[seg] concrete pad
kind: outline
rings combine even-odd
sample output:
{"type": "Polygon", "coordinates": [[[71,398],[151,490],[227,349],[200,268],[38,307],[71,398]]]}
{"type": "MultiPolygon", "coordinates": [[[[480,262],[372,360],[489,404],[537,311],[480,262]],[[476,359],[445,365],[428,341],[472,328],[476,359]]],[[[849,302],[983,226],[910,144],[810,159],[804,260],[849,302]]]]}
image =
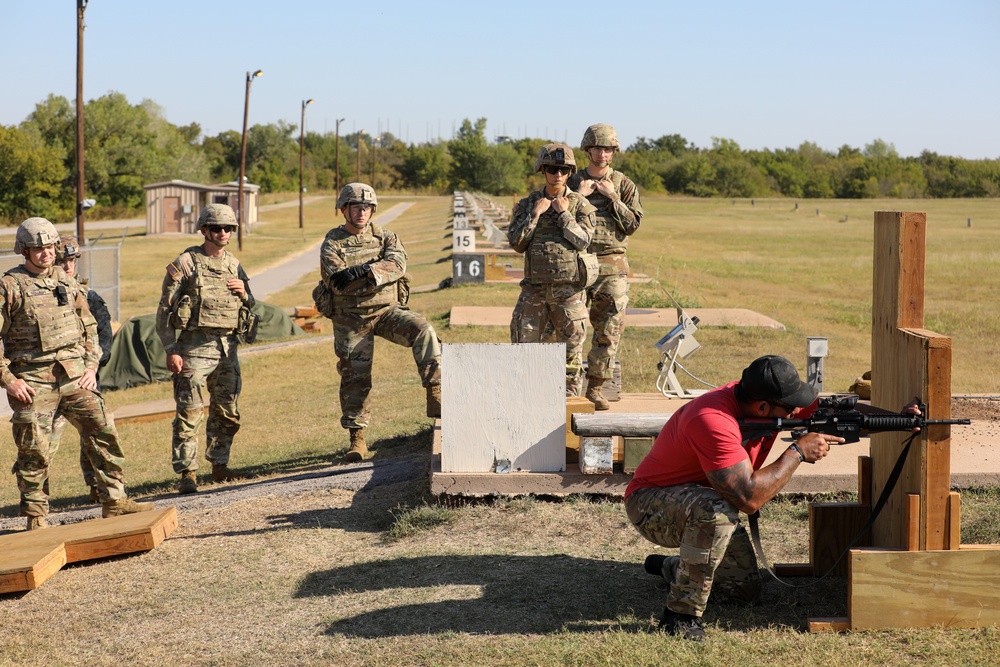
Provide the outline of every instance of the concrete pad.
{"type": "MultiPolygon", "coordinates": [[[[718,309],[700,308],[693,308],[684,310],[689,317],[699,317],[699,327],[758,327],[779,330],[786,329],[783,324],[762,314],[747,309],[731,308],[718,309]]],[[[451,309],[450,318],[450,326],[509,326],[514,307],[496,306],[456,306],[451,309]]],[[[668,331],[677,325],[677,311],[672,308],[627,308],[626,313],[626,326],[656,328],[668,331]]]]}

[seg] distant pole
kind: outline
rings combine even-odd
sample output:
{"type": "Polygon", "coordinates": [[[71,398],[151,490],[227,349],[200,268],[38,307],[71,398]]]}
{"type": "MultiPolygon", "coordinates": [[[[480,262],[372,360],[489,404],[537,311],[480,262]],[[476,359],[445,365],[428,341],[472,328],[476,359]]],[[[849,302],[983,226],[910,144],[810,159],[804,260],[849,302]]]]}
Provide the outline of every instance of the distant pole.
{"type": "Polygon", "coordinates": [[[76,229],[77,241],[81,244],[85,242],[84,217],[84,201],[85,195],[84,172],[84,103],[83,99],[84,47],[84,32],[85,28],[84,15],[89,0],[77,0],[77,66],[76,89],[76,159],[77,181],[76,229]]]}
{"type": "Polygon", "coordinates": [[[300,149],[299,180],[299,228],[302,229],[304,225],[303,203],[304,182],[303,184],[304,161],[304,134],[305,112],[306,106],[312,103],[314,99],[302,100],[300,132],[300,149]]]}
{"type": "Polygon", "coordinates": [[[362,182],[361,159],[362,136],[367,132],[363,129],[356,134],[357,148],[356,171],[356,182],[362,182]]]}
{"type": "Polygon", "coordinates": [[[237,218],[238,222],[238,249],[242,252],[243,246],[244,212],[245,212],[244,199],[245,166],[246,156],[249,99],[252,79],[263,74],[263,70],[257,70],[252,73],[248,71],[246,77],[245,102],[242,137],[241,144],[240,167],[238,186],[237,218]]]}
{"type": "Polygon", "coordinates": [[[346,119],[342,118],[336,120],[336,131],[335,154],[335,191],[339,194],[341,188],[339,166],[339,124],[346,119]]]}
{"type": "Polygon", "coordinates": [[[374,188],[376,187],[375,183],[375,179],[377,162],[377,148],[381,139],[380,136],[373,139],[372,156],[371,177],[371,181],[370,185],[374,188]]]}

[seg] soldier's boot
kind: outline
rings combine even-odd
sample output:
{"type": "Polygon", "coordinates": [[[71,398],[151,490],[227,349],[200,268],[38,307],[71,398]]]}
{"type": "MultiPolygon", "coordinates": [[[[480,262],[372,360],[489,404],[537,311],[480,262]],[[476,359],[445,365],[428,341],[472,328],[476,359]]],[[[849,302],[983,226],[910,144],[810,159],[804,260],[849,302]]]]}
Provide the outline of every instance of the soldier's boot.
{"type": "Polygon", "coordinates": [[[96,504],[100,502],[100,497],[98,489],[96,486],[90,486],[89,489],[89,499],[91,504],[96,504]]]}
{"type": "Polygon", "coordinates": [[[595,410],[602,411],[610,409],[610,403],[603,395],[602,389],[605,379],[588,376],[588,386],[586,394],[586,398],[595,405],[595,410]]]}
{"type": "Polygon", "coordinates": [[[178,489],[179,494],[183,495],[197,493],[198,490],[196,474],[194,471],[186,471],[182,473],[178,489]]]}
{"type": "Polygon", "coordinates": [[[212,472],[212,482],[221,482],[236,481],[246,479],[246,475],[232,471],[228,468],[227,464],[219,464],[213,463],[212,472]]]}
{"type": "Polygon", "coordinates": [[[364,436],[364,429],[358,428],[349,430],[350,436],[350,447],[344,458],[345,462],[351,463],[360,462],[368,452],[364,436]]]}
{"type": "Polygon", "coordinates": [[[26,528],[28,531],[50,527],[44,516],[27,516],[26,528]]]}
{"type": "Polygon", "coordinates": [[[441,385],[431,385],[426,387],[426,413],[429,418],[441,418],[441,385]]]}
{"type": "Polygon", "coordinates": [[[105,518],[154,510],[154,504],[150,502],[137,502],[129,498],[123,498],[123,499],[104,502],[102,505],[102,517],[105,518]]]}

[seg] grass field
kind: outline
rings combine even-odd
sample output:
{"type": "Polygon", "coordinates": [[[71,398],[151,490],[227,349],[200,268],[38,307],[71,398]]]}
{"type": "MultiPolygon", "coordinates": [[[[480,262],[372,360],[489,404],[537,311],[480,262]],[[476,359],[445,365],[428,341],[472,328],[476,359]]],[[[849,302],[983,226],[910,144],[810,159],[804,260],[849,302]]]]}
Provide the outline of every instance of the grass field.
{"type": "MultiPolygon", "coordinates": [[[[32,594],[0,597],[0,664],[130,664],[545,665],[771,665],[782,661],[829,665],[884,664],[987,665],[1000,653],[1000,631],[911,630],[838,635],[803,635],[800,626],[809,616],[844,614],[844,580],[830,579],[811,589],[789,590],[769,583],[759,607],[710,607],[708,643],[697,647],[646,631],[662,609],[664,593],[642,569],[642,560],[653,548],[630,528],[617,502],[576,498],[560,502],[526,499],[440,504],[428,497],[426,479],[363,490],[240,501],[222,510],[183,513],[175,536],[149,554],[68,568],[32,594]]],[[[830,201],[722,200],[646,197],[646,217],[629,250],[633,267],[658,282],[635,289],[633,300],[651,306],[671,306],[667,291],[688,306],[750,308],[783,322],[787,331],[702,328],[696,336],[703,347],[684,363],[711,384],[730,380],[756,355],[778,352],[804,367],[806,335],[830,338],[825,388],[842,391],[870,365],[872,213],[885,208],[928,212],[926,326],[953,339],[953,393],[1000,393],[992,346],[1000,337],[1000,317],[993,305],[1000,286],[1000,210],[994,201],[830,201]]],[[[232,467],[268,477],[337,461],[348,443],[341,428],[332,342],[245,355],[242,429],[233,448],[232,467]]],[[[429,451],[430,420],[423,416],[423,394],[408,350],[380,341],[376,350],[373,424],[369,437],[376,460],[429,451]]],[[[409,252],[414,285],[435,285],[450,274],[449,197],[381,197],[381,211],[402,200],[415,202],[393,225],[409,252]]],[[[337,222],[332,198],[307,205],[305,229],[299,230],[297,208],[273,210],[245,241],[241,259],[251,275],[319,240],[337,222]]],[[[129,237],[122,246],[123,318],[154,312],[165,265],[193,240],[176,237],[129,237]]],[[[506,327],[448,327],[452,305],[514,305],[517,285],[481,285],[413,294],[411,306],[431,319],[443,342],[506,342],[506,327]]],[[[177,482],[169,463],[170,421],[122,425],[128,487],[137,496],[166,492],[177,482]]],[[[764,519],[765,546],[774,562],[805,560],[808,516],[802,498],[786,498],[768,505],[764,519]]],[[[652,392],[658,358],[652,345],[664,331],[630,329],[621,350],[626,392],[652,392]]],[[[963,542],[1000,542],[1000,494],[995,490],[963,491],[963,542]]],[[[83,503],[75,438],[69,433],[52,466],[53,505],[56,512],[83,503]]],[[[167,383],[107,394],[111,408],[172,395],[167,383]]],[[[318,270],[268,300],[282,307],[308,304],[318,270]]],[[[0,513],[7,518],[17,513],[17,489],[11,476],[0,488],[0,513]]],[[[10,433],[1,431],[0,444],[8,466],[15,458],[10,433]]]]}

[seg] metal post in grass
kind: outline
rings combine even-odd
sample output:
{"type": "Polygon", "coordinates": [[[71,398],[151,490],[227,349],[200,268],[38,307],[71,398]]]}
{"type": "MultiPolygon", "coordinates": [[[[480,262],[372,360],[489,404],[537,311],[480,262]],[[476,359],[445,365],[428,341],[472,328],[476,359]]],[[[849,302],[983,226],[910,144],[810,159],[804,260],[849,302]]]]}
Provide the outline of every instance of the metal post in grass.
{"type": "Polygon", "coordinates": [[[84,222],[85,209],[84,160],[84,112],[83,89],[83,71],[84,38],[83,34],[85,29],[84,16],[89,0],[77,0],[77,65],[76,88],[76,148],[77,192],[76,221],[76,233],[77,239],[81,244],[85,241],[84,222]]]}
{"type": "Polygon", "coordinates": [[[248,114],[251,83],[253,79],[263,74],[263,70],[257,70],[252,73],[248,71],[246,77],[245,101],[242,136],[241,143],[240,166],[238,185],[237,220],[238,224],[237,228],[238,236],[238,249],[242,252],[243,246],[244,212],[245,211],[244,196],[245,170],[247,135],[248,114]]]}
{"type": "Polygon", "coordinates": [[[306,107],[314,101],[313,99],[302,100],[300,131],[300,146],[299,183],[299,228],[302,229],[304,225],[303,202],[304,185],[303,181],[304,163],[304,134],[305,112],[306,107]]]}
{"type": "Polygon", "coordinates": [[[340,123],[344,121],[344,117],[336,120],[335,149],[335,192],[339,194],[341,185],[339,167],[339,129],[340,123]]]}

